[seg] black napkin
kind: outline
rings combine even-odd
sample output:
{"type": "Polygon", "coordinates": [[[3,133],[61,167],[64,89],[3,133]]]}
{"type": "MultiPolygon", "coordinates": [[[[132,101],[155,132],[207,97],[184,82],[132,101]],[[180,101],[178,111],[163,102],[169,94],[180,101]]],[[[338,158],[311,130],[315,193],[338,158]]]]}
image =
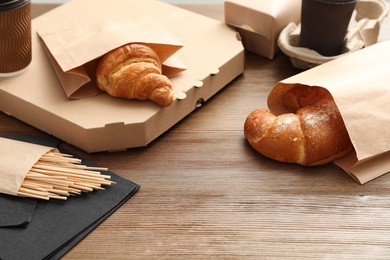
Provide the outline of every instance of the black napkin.
{"type": "Polygon", "coordinates": [[[28,198],[15,197],[10,195],[0,194],[0,227],[25,227],[31,220],[35,210],[37,204],[37,200],[33,200],[28,198]]]}
{"type": "MultiPolygon", "coordinates": [[[[32,218],[30,222],[22,228],[18,227],[4,227],[0,228],[0,259],[4,260],[13,259],[57,259],[61,257],[125,202],[139,189],[139,185],[122,178],[111,172],[105,172],[102,174],[111,174],[111,179],[117,183],[106,187],[106,190],[92,192],[83,194],[79,196],[69,197],[67,201],[48,200],[48,201],[28,199],[32,201],[38,201],[32,218]]],[[[95,166],[89,162],[83,161],[84,165],[95,166]]],[[[5,200],[0,200],[0,208],[4,208],[2,204],[5,200]]]]}

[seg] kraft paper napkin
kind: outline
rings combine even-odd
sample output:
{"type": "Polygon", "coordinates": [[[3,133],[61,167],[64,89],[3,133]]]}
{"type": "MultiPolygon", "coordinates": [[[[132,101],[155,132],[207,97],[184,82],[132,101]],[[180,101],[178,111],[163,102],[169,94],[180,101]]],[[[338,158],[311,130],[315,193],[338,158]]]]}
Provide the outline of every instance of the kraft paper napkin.
{"type": "MultiPolygon", "coordinates": [[[[27,222],[18,227],[14,226],[6,226],[0,227],[0,259],[9,260],[30,259],[28,260],[43,259],[59,259],[89,233],[136,193],[140,189],[138,185],[111,172],[108,172],[116,184],[108,187],[103,191],[97,191],[70,198],[66,201],[47,201],[28,198],[14,197],[8,195],[0,194],[0,209],[10,202],[15,210],[13,213],[18,213],[33,208],[30,216],[25,214],[27,222]],[[30,200],[31,204],[36,203],[36,208],[26,205],[18,211],[14,208],[21,206],[21,203],[13,203],[6,200],[10,197],[23,200],[30,200]]],[[[43,136],[7,136],[7,138],[18,139],[28,142],[54,147],[59,144],[59,140],[53,137],[43,136]]],[[[83,163],[89,166],[97,166],[92,163],[84,160],[83,163]]],[[[62,152],[69,153],[67,150],[62,152]]],[[[12,217],[10,214],[7,219],[12,217]]]]}
{"type": "MultiPolygon", "coordinates": [[[[320,86],[328,89],[332,95],[340,111],[354,147],[354,152],[343,158],[333,162],[342,168],[361,184],[365,183],[390,171],[390,90],[390,40],[370,46],[364,49],[308,70],[277,83],[272,90],[279,92],[280,98],[291,87],[295,84],[300,84],[312,86],[320,86]]],[[[276,114],[285,113],[283,109],[274,104],[269,104],[270,110],[276,114]]]]}
{"type": "Polygon", "coordinates": [[[184,65],[173,55],[183,46],[180,42],[156,21],[152,17],[140,15],[139,16],[121,17],[108,17],[90,21],[83,19],[83,16],[78,16],[68,22],[61,27],[53,21],[48,22],[47,28],[39,28],[38,33],[44,43],[44,48],[61,83],[67,96],[71,98],[77,99],[96,95],[101,92],[97,89],[95,81],[98,58],[110,51],[123,45],[130,43],[142,43],[147,45],[156,51],[163,64],[163,74],[168,77],[172,77],[185,69],[184,65]]]}

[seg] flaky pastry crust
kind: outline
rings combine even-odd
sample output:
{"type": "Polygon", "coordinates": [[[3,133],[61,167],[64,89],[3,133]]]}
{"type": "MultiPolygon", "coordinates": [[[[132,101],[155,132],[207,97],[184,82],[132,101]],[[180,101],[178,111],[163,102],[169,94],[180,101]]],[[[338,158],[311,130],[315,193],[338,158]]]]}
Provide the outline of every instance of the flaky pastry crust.
{"type": "Polygon", "coordinates": [[[156,52],[149,47],[143,44],[132,43],[120,47],[102,56],[99,61],[96,73],[98,87],[112,96],[130,99],[151,100],[161,106],[170,106],[174,98],[173,88],[170,80],[164,75],[162,75],[162,67],[161,62],[156,52]]]}

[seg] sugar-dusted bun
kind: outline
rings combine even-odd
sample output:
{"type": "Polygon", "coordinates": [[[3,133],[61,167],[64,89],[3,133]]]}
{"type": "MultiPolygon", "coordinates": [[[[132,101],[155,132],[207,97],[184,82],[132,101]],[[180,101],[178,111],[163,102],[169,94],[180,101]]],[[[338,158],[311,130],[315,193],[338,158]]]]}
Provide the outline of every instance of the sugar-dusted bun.
{"type": "MultiPolygon", "coordinates": [[[[276,160],[284,162],[296,163],[307,166],[324,164],[341,157],[345,155],[351,151],[352,145],[347,131],[340,113],[331,95],[326,89],[319,87],[312,87],[301,85],[296,85],[286,92],[283,96],[279,97],[279,106],[290,112],[276,115],[265,109],[258,109],[251,112],[246,119],[244,126],[244,133],[246,138],[253,148],[263,155],[276,160]]],[[[271,91],[267,102],[275,105],[273,99],[277,96],[271,91]]]]}
{"type": "Polygon", "coordinates": [[[106,54],[100,59],[96,73],[98,87],[112,96],[133,99],[145,100],[149,99],[161,106],[170,106],[174,98],[173,88],[170,80],[164,75],[162,75],[162,67],[160,59],[154,50],[143,44],[132,43],[127,45],[122,46],[106,54]]]}

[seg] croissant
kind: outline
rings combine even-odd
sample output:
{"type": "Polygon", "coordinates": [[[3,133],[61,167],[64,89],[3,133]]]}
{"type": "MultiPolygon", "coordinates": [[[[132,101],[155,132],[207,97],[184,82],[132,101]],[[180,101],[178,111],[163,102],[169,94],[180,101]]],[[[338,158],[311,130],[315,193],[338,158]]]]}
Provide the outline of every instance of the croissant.
{"type": "MultiPolygon", "coordinates": [[[[286,92],[280,101],[286,110],[292,111],[277,116],[265,109],[257,109],[251,112],[246,119],[244,125],[244,135],[253,148],[265,156],[275,160],[309,166],[325,164],[343,156],[352,150],[352,144],[340,113],[330,93],[326,89],[319,87],[312,87],[301,85],[296,85],[286,92]]],[[[269,104],[273,102],[272,90],[267,100],[269,104]]]]}
{"type": "Polygon", "coordinates": [[[162,75],[162,67],[161,62],[156,52],[151,48],[145,45],[133,43],[125,45],[113,50],[102,56],[98,63],[98,66],[96,71],[97,85],[100,89],[115,97],[120,97],[130,99],[151,100],[161,106],[170,106],[174,100],[173,88],[170,80],[164,75],[162,75]]]}

